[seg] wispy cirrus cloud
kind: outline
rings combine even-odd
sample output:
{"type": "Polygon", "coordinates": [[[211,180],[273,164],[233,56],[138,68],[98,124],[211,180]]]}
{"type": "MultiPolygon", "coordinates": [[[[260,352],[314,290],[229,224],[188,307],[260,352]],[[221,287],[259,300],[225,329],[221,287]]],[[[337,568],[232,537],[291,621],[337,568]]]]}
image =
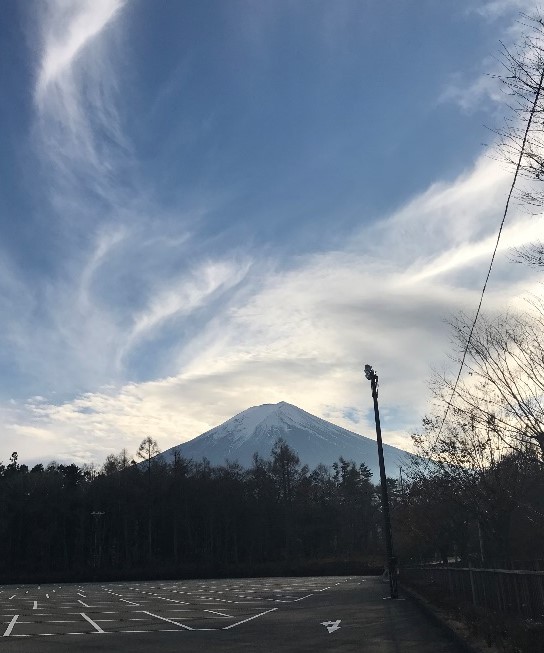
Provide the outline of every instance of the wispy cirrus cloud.
{"type": "Polygon", "coordinates": [[[504,67],[503,49],[513,52],[530,29],[527,25],[526,15],[530,17],[539,15],[540,9],[539,4],[529,0],[490,0],[471,6],[466,12],[470,14],[477,14],[485,21],[494,25],[497,30],[497,50],[494,56],[487,56],[480,62],[474,65],[472,71],[462,70],[451,75],[438,98],[438,103],[454,102],[463,112],[485,111],[491,113],[498,118],[503,118],[511,99],[499,80],[501,75],[508,74],[504,67]]]}
{"type": "Polygon", "coordinates": [[[44,174],[44,218],[51,222],[51,232],[58,235],[54,246],[62,255],[50,263],[50,274],[38,279],[30,294],[39,310],[39,330],[35,326],[36,316],[27,320],[17,314],[18,358],[28,373],[62,394],[112,382],[119,383],[127,380],[126,360],[143,341],[153,344],[169,320],[189,318],[193,312],[219,300],[245,276],[250,260],[226,253],[215,260],[201,259],[191,246],[191,228],[207,210],[202,201],[197,207],[165,209],[147,189],[146,180],[136,171],[138,160],[127,132],[118,74],[124,56],[118,40],[129,3],[124,0],[54,0],[41,4],[35,23],[41,45],[36,63],[34,146],[44,174]]]}
{"type": "MultiPolygon", "coordinates": [[[[359,227],[348,240],[335,233],[335,250],[302,253],[286,262],[277,252],[289,235],[289,228],[267,245],[267,257],[249,241],[228,247],[215,235],[215,256],[205,237],[197,244],[192,229],[213,211],[212,230],[237,212],[223,212],[222,197],[235,195],[241,172],[227,190],[216,186],[193,211],[189,201],[164,209],[159,192],[149,193],[146,176],[138,173],[139,156],[125,128],[123,95],[117,67],[124,56],[117,42],[128,2],[44,2],[40,21],[41,44],[34,93],[36,113],[35,143],[47,180],[48,217],[62,242],[53,272],[34,279],[35,288],[25,287],[15,275],[11,292],[26,299],[12,331],[19,334],[19,363],[41,379],[34,398],[1,405],[7,449],[17,448],[25,461],[51,456],[79,462],[98,461],[124,446],[134,451],[142,437],[153,435],[164,449],[196,435],[250,405],[284,400],[367,435],[372,429],[368,389],[360,367],[371,362],[380,374],[386,441],[407,447],[406,429],[417,422],[425,409],[429,363],[441,363],[449,342],[443,316],[475,306],[509,183],[508,172],[485,156],[452,181],[438,181],[370,226],[359,227]]],[[[533,272],[507,264],[502,250],[486,298],[486,309],[502,307],[534,282],[533,272]]],[[[327,8],[323,40],[331,44],[321,65],[335,66],[334,53],[358,3],[347,3],[331,25],[327,8]]],[[[270,42],[278,24],[273,8],[248,13],[250,42],[262,35],[270,42]]],[[[506,246],[533,238],[535,223],[513,210],[504,233],[506,246]]],[[[447,99],[470,108],[483,97],[495,99],[477,77],[469,97],[452,91],[447,99]]],[[[195,47],[187,59],[186,80],[199,60],[202,51],[195,47]]],[[[272,203],[257,228],[266,230],[279,208],[272,203]]],[[[332,202],[330,221],[342,220],[342,210],[332,202]]],[[[300,204],[314,205],[306,198],[314,190],[301,188],[300,204]]],[[[306,214],[285,204],[287,219],[306,214]]],[[[174,101],[174,90],[166,90],[162,108],[174,101]]],[[[266,46],[267,67],[273,65],[274,50],[266,46]]],[[[204,107],[216,104],[215,96],[208,98],[206,78],[204,107]]],[[[257,202],[241,212],[249,222],[257,202]]],[[[340,150],[323,152],[336,161],[343,155],[340,150]]],[[[203,177],[214,166],[206,154],[203,177]]],[[[363,209],[356,203],[345,210],[358,215],[363,209]]],[[[455,80],[461,92],[467,80],[461,76],[455,80]]],[[[386,193],[395,182],[390,178],[383,186],[386,193]]],[[[165,164],[150,182],[159,182],[165,164]]],[[[166,88],[177,89],[177,76],[166,88]]],[[[178,117],[164,113],[173,125],[178,117]]],[[[231,86],[222,98],[228,104],[231,86]]],[[[231,140],[239,147],[241,134],[231,140]]],[[[344,56],[351,59],[351,44],[344,56]]]]}
{"type": "Polygon", "coordinates": [[[463,111],[470,112],[481,109],[482,107],[491,108],[498,113],[498,106],[505,106],[509,99],[502,91],[500,82],[497,78],[498,66],[494,60],[487,65],[489,73],[479,74],[475,79],[467,79],[466,75],[458,73],[453,75],[439,97],[438,102],[452,102],[459,106],[463,111]]]}
{"type": "Polygon", "coordinates": [[[166,322],[175,318],[179,319],[187,316],[211,302],[234,287],[242,281],[248,272],[250,265],[249,261],[236,262],[232,260],[224,261],[219,260],[215,262],[208,261],[190,270],[180,278],[167,284],[162,283],[151,295],[150,300],[143,311],[135,315],[132,324],[123,337],[124,343],[118,353],[118,360],[120,365],[125,356],[144,339],[156,337],[157,333],[166,322]]]}
{"type": "Polygon", "coordinates": [[[514,12],[521,12],[528,13],[538,11],[538,3],[533,0],[488,0],[477,6],[471,7],[470,11],[479,14],[487,19],[494,20],[505,15],[510,15],[514,12]]]}
{"type": "MultiPolygon", "coordinates": [[[[409,447],[406,424],[416,427],[428,400],[429,365],[443,366],[450,336],[444,318],[462,309],[471,312],[476,306],[508,186],[508,177],[500,165],[486,157],[453,182],[436,184],[375,226],[364,228],[340,250],[303,256],[290,269],[219,267],[197,286],[189,276],[189,303],[237,283],[237,289],[191,337],[180,343],[172,374],[141,383],[128,383],[82,394],[66,402],[39,401],[19,408],[26,417],[12,424],[17,436],[30,441],[33,431],[81,434],[74,441],[66,440],[59,455],[80,460],[99,459],[122,446],[135,449],[140,439],[151,434],[165,448],[193,437],[251,405],[287,400],[352,430],[370,435],[373,424],[361,365],[372,363],[381,376],[385,439],[392,444],[409,447]],[[475,282],[465,283],[468,274],[475,282]]],[[[504,248],[499,254],[484,305],[486,311],[501,310],[521,294],[536,287],[537,277],[532,270],[511,264],[504,248]]],[[[163,303],[151,304],[135,331],[135,339],[153,329],[180,309],[182,293],[163,303]]],[[[505,246],[532,240],[537,225],[514,206],[505,234],[505,246]]]]}
{"type": "Polygon", "coordinates": [[[125,4],[125,0],[85,0],[78,2],[67,2],[63,0],[53,0],[44,7],[45,15],[42,20],[44,44],[40,70],[36,88],[36,95],[39,103],[44,102],[44,97],[50,85],[61,87],[66,84],[67,80],[73,77],[73,68],[82,49],[95,37],[99,34],[125,4]]]}
{"type": "Polygon", "coordinates": [[[77,213],[79,193],[93,193],[108,205],[112,200],[115,178],[123,164],[126,151],[130,148],[122,129],[117,103],[117,79],[110,60],[112,41],[108,31],[126,4],[124,0],[78,0],[74,2],[54,0],[41,5],[38,26],[42,45],[34,94],[37,112],[36,141],[51,182],[50,195],[59,212],[77,213]]]}

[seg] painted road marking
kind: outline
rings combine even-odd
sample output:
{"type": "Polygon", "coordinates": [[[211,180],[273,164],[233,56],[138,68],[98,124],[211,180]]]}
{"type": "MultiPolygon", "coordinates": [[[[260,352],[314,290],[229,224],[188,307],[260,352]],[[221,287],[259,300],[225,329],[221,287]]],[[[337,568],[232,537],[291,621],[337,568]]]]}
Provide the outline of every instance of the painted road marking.
{"type": "Polygon", "coordinates": [[[335,620],[337,621],[333,621],[321,622],[321,625],[324,625],[327,629],[329,634],[338,630],[340,627],[341,620],[335,620]]]}
{"type": "Polygon", "coordinates": [[[3,635],[5,637],[9,636],[13,629],[17,620],[19,615],[14,615],[8,626],[7,626],[6,630],[3,635]]]}
{"type": "Polygon", "coordinates": [[[95,628],[98,633],[105,633],[105,632],[100,626],[84,613],[80,613],[84,618],[85,619],[95,628]]]}
{"type": "MultiPolygon", "coordinates": [[[[32,621],[28,623],[42,624],[45,631],[45,623],[71,623],[83,625],[81,621],[66,620],[63,616],[76,615],[92,625],[92,629],[80,634],[91,634],[106,633],[99,623],[116,621],[121,628],[120,632],[129,632],[122,629],[122,620],[128,625],[127,621],[147,621],[145,632],[166,630],[160,628],[157,619],[176,626],[176,630],[208,631],[233,628],[265,615],[272,611],[285,609],[284,604],[301,601],[333,587],[322,585],[323,579],[308,583],[292,583],[288,585],[278,582],[259,584],[250,583],[234,584],[199,584],[182,586],[177,584],[155,585],[151,583],[134,583],[131,587],[124,584],[113,584],[101,587],[85,586],[72,587],[64,590],[59,586],[57,595],[60,602],[55,605],[54,613],[43,613],[43,609],[49,609],[53,607],[50,602],[47,607],[39,608],[40,600],[30,599],[23,586],[15,589],[24,592],[29,604],[33,603],[33,609],[40,613],[40,621],[32,621]],[[185,618],[205,618],[209,613],[208,621],[216,616],[232,621],[242,615],[233,615],[212,609],[219,607],[218,602],[227,603],[226,607],[231,607],[233,603],[240,604],[247,604],[251,611],[258,611],[251,616],[221,627],[218,622],[216,628],[198,628],[196,624],[192,627],[178,621],[183,615],[175,616],[177,612],[193,612],[185,618]],[[91,605],[73,598],[74,588],[78,597],[96,599],[91,605]],[[141,606],[159,609],[159,614],[144,610],[136,611],[132,608],[141,606]],[[154,620],[130,618],[131,614],[145,613],[154,620]],[[90,618],[86,613],[74,612],[81,607],[94,608],[90,618]],[[270,601],[283,603],[274,609],[264,609],[270,601]],[[123,618],[106,620],[110,614],[124,614],[123,618]],[[190,605],[192,607],[183,609],[171,606],[172,602],[176,604],[190,605]],[[175,592],[189,601],[176,600],[171,598],[175,592]],[[110,594],[109,598],[97,596],[101,590],[110,594]],[[104,607],[119,607],[119,611],[104,611],[104,607]],[[170,606],[157,604],[157,600],[170,602],[170,606]],[[55,616],[55,620],[42,620],[42,616],[55,616]],[[174,612],[168,618],[161,616],[166,612],[174,612]],[[126,606],[118,606],[118,602],[123,602],[126,606]],[[310,592],[309,594],[302,595],[303,591],[310,592]],[[205,610],[204,605],[212,606],[205,610]],[[127,593],[132,599],[126,599],[127,593]],[[250,604],[255,604],[254,608],[250,608],[250,604]],[[167,596],[161,595],[165,591],[167,596]]],[[[24,616],[14,614],[19,607],[8,608],[5,604],[6,599],[16,599],[17,593],[9,597],[3,597],[4,626],[11,637],[31,637],[35,635],[21,635],[11,632],[17,626],[16,630],[20,630],[19,625],[27,623],[21,620],[24,616]]],[[[335,583],[336,578],[325,579],[334,587],[353,579],[347,579],[335,583]]],[[[336,622],[322,622],[334,627],[333,633],[340,628],[340,621],[336,622]]],[[[34,633],[44,637],[62,633],[34,633]]],[[[4,590],[0,589],[0,594],[10,592],[12,588],[4,590]]],[[[54,599],[53,595],[44,593],[47,599],[54,599]]]]}
{"type": "Polygon", "coordinates": [[[238,622],[225,627],[222,629],[230,629],[235,627],[241,624],[257,618],[269,613],[278,609],[279,608],[274,608],[272,609],[271,609],[253,616],[238,622]]]}
{"type": "Polygon", "coordinates": [[[207,612],[221,616],[230,618],[234,618],[233,616],[218,612],[211,610],[209,610],[205,609],[204,612],[207,612]]]}
{"type": "Polygon", "coordinates": [[[185,629],[188,630],[194,630],[194,629],[190,627],[167,618],[152,613],[147,611],[140,611],[151,616],[162,620],[168,622],[185,629]]]}
{"type": "Polygon", "coordinates": [[[175,599],[172,599],[164,597],[157,595],[153,595],[158,599],[165,600],[170,602],[174,602],[180,604],[188,604],[188,603],[184,601],[180,601],[175,599]]]}

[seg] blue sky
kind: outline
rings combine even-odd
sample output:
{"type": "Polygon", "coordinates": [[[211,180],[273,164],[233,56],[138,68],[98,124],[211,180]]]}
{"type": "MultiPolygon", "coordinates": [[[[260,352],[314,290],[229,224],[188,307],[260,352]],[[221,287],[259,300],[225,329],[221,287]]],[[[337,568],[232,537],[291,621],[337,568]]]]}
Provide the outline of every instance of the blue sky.
{"type": "MultiPolygon", "coordinates": [[[[284,400],[363,434],[372,434],[368,390],[360,369],[369,361],[381,374],[385,440],[404,447],[427,408],[430,369],[447,364],[448,334],[444,319],[460,310],[475,308],[512,174],[493,155],[493,131],[507,115],[503,96],[491,75],[498,70],[499,41],[512,45],[519,37],[518,12],[534,8],[521,0],[385,2],[338,0],[157,2],[149,0],[52,0],[23,3],[5,0],[0,8],[0,170],[3,182],[0,188],[0,413],[3,423],[3,460],[17,449],[22,460],[100,461],[125,446],[132,452],[145,435],[153,435],[164,449],[195,436],[251,405],[284,400]]],[[[541,220],[514,206],[486,301],[489,311],[513,306],[537,284],[535,273],[508,262],[508,247],[538,238],[541,220]]]]}

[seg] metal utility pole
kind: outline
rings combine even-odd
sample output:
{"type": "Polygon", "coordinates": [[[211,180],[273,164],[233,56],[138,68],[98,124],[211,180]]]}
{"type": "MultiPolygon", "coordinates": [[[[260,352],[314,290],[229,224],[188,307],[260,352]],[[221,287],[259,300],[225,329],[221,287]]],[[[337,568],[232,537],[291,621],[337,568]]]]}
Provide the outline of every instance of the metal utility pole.
{"type": "Polygon", "coordinates": [[[397,576],[397,558],[393,555],[392,534],[388,494],[382,441],[380,420],[378,402],[378,376],[371,366],[367,364],[364,369],[366,378],[371,382],[371,386],[374,409],[379,461],[382,502],[382,506],[384,518],[384,533],[386,545],[387,559],[387,567],[389,575],[390,595],[391,599],[398,599],[397,576]]]}
{"type": "Polygon", "coordinates": [[[101,542],[99,538],[99,530],[101,519],[106,512],[100,511],[94,511],[90,513],[94,519],[94,556],[93,565],[95,568],[100,567],[101,559],[101,542]]]}

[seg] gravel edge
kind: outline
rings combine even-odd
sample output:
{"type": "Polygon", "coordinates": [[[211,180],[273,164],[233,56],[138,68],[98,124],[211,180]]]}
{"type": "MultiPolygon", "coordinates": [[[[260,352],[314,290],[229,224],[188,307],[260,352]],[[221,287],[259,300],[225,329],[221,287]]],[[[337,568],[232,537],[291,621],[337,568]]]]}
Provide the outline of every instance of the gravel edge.
{"type": "Polygon", "coordinates": [[[478,641],[468,634],[462,624],[451,619],[427,600],[411,588],[402,585],[402,593],[408,598],[434,623],[454,642],[466,653],[500,653],[497,648],[478,641]]]}

